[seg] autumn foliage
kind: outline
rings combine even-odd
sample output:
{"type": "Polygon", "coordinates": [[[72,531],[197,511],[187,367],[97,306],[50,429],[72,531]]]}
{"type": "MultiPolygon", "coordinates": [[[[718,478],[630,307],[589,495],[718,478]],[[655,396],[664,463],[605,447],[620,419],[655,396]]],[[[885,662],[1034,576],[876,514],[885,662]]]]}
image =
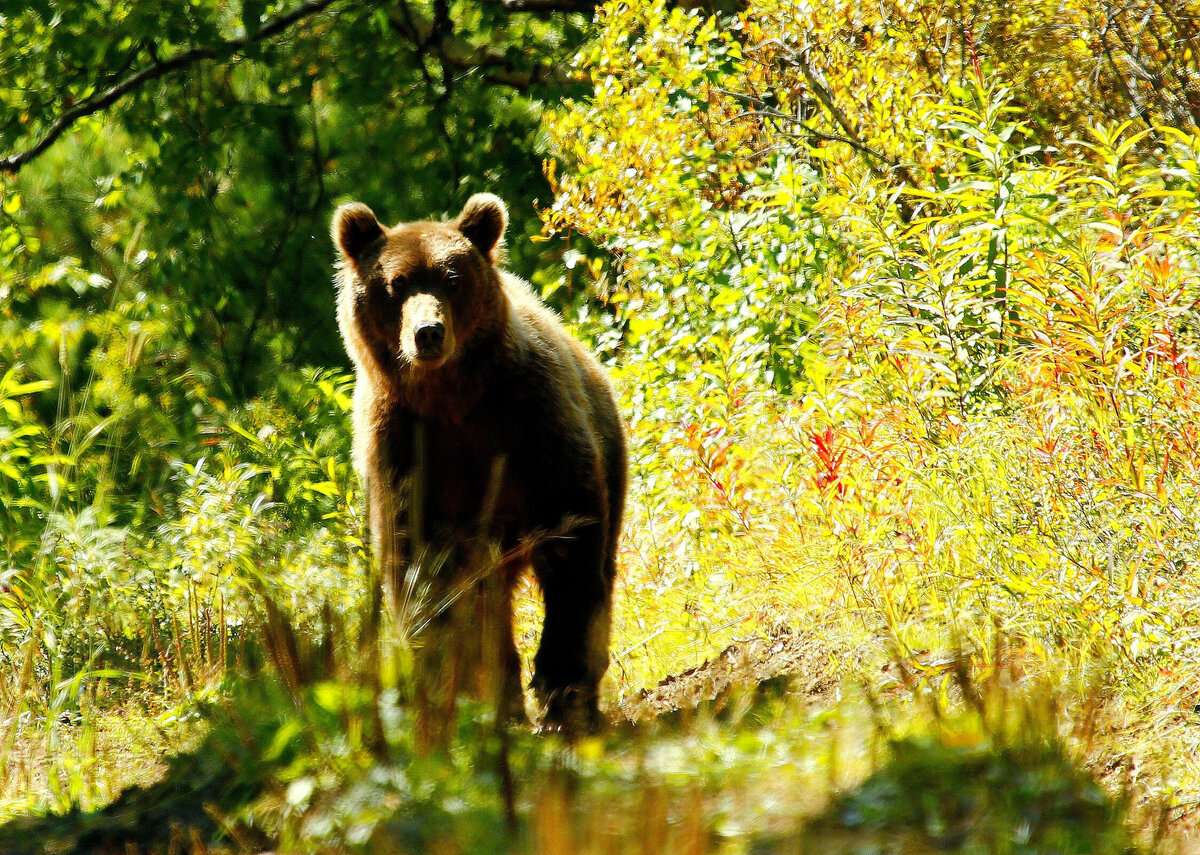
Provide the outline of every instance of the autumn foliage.
{"type": "Polygon", "coordinates": [[[634,421],[644,513],[628,563],[634,586],[687,578],[698,633],[813,620],[835,632],[886,632],[920,671],[922,650],[972,639],[985,668],[990,627],[1001,625],[1033,659],[1077,669],[1100,660],[1126,697],[1189,705],[1200,654],[1195,642],[1197,511],[1197,193],[1200,184],[1193,87],[1167,83],[1197,65],[1188,42],[1192,19],[1152,7],[1136,35],[1114,42],[1133,14],[1070,4],[1019,3],[1010,9],[945,11],[919,2],[820,5],[754,2],[731,29],[663,5],[606,8],[596,45],[577,60],[593,79],[593,97],[561,108],[549,122],[560,159],[550,167],[559,196],[543,217],[549,232],[585,236],[613,259],[590,268],[623,334],[617,355],[634,421]],[[1154,93],[1124,76],[1134,55],[1166,76],[1154,93]],[[1130,85],[1139,91],[1137,120],[1128,116],[1130,85]]]}

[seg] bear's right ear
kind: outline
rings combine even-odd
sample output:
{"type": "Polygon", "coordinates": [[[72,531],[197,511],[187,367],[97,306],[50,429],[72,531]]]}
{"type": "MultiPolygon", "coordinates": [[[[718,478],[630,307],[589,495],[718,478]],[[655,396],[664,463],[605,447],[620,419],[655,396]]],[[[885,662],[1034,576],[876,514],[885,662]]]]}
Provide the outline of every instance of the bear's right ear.
{"type": "Polygon", "coordinates": [[[469,198],[456,221],[456,225],[460,232],[472,242],[484,257],[494,262],[496,259],[495,250],[502,237],[507,225],[507,210],[502,200],[493,194],[487,193],[477,193],[469,198]]]}
{"type": "Polygon", "coordinates": [[[353,262],[357,262],[368,248],[384,235],[383,229],[371,209],[365,204],[355,202],[342,205],[336,211],[333,218],[331,230],[332,238],[344,257],[353,262]]]}

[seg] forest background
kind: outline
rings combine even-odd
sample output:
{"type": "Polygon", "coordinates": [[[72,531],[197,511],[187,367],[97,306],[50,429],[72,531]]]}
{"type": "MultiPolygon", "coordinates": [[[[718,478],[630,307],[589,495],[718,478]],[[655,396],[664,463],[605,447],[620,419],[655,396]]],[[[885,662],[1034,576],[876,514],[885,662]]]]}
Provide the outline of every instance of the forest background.
{"type": "MultiPolygon", "coordinates": [[[[8,851],[209,851],[498,851],[801,851],[817,828],[821,851],[1150,851],[1185,838],[1200,800],[1199,508],[1200,6],[1190,0],[822,3],[768,0],[713,6],[556,0],[52,2],[0,3],[0,812],[8,851]],[[553,738],[496,730],[485,707],[463,704],[442,740],[430,737],[411,688],[404,619],[380,614],[349,451],[350,376],[334,318],[328,219],[338,202],[364,200],[387,222],[453,215],[469,195],[485,189],[509,202],[508,261],[610,365],[631,430],[633,475],[606,701],[613,720],[629,717],[659,681],[729,651],[761,663],[785,648],[804,661],[802,680],[567,747],[553,738]]],[[[519,595],[521,648],[536,644],[537,590],[519,595]]]]}

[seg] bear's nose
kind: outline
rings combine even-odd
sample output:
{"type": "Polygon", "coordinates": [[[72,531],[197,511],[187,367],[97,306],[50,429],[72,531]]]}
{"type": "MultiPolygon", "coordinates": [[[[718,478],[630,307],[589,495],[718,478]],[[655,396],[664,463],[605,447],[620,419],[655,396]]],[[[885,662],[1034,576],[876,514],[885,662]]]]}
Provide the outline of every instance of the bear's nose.
{"type": "Polygon", "coordinates": [[[445,335],[445,328],[441,322],[421,323],[414,331],[414,337],[419,356],[427,358],[436,358],[440,353],[445,335]]]}

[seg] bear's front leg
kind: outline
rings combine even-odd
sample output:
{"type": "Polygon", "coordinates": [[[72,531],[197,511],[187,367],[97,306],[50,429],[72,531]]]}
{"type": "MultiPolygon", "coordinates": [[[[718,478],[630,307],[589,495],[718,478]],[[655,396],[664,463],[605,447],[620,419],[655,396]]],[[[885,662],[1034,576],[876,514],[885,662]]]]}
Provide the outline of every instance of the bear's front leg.
{"type": "Polygon", "coordinates": [[[402,602],[406,572],[415,556],[408,530],[414,462],[412,425],[392,413],[387,430],[376,429],[375,423],[386,419],[376,411],[371,388],[360,380],[355,389],[355,461],[365,494],[368,527],[372,550],[384,589],[393,607],[402,602]]]}
{"type": "Polygon", "coordinates": [[[434,514],[428,520],[434,538],[422,551],[411,575],[418,583],[412,594],[414,621],[412,638],[417,689],[425,699],[442,699],[445,715],[452,717],[448,703],[460,695],[495,704],[499,718],[510,723],[527,723],[520,679],[520,660],[514,637],[512,606],[513,589],[523,564],[518,559],[496,548],[492,538],[463,539],[454,534],[464,526],[447,523],[434,514]]]}
{"type": "Polygon", "coordinates": [[[571,732],[593,732],[601,726],[602,720],[598,706],[599,684],[609,664],[608,648],[611,616],[612,574],[608,572],[607,540],[600,524],[592,522],[584,525],[565,539],[551,541],[541,546],[534,558],[534,569],[544,597],[545,617],[540,645],[534,660],[534,676],[531,685],[545,711],[543,727],[549,729],[565,729],[571,732]]]}

